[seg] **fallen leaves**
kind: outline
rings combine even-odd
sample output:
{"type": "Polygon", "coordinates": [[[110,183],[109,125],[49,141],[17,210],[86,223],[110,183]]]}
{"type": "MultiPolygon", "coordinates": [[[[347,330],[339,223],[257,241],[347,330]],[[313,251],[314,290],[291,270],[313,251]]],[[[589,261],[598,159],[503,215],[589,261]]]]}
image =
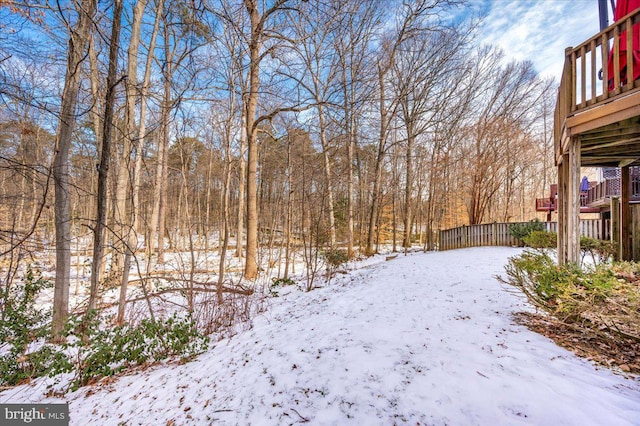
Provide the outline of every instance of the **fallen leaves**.
{"type": "Polygon", "coordinates": [[[514,314],[515,321],[553,340],[559,345],[573,352],[577,355],[586,358],[609,368],[613,368],[625,373],[640,374],[640,342],[612,333],[607,330],[601,330],[587,322],[567,324],[553,317],[530,313],[521,312],[514,314]]]}

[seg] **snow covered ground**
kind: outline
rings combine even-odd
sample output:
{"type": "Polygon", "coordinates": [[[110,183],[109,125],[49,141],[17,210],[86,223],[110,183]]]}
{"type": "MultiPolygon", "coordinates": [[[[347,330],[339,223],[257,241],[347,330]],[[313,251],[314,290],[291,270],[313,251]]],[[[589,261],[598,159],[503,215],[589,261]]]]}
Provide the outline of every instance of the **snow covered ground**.
{"type": "MultiPolygon", "coordinates": [[[[402,255],[391,261],[368,265],[333,280],[330,285],[305,294],[294,289],[283,291],[266,312],[256,317],[249,330],[219,342],[209,351],[188,364],[159,366],[66,395],[73,425],[180,425],[184,424],[279,425],[306,423],[316,425],[521,425],[640,425],[640,382],[598,367],[555,345],[552,341],[512,322],[511,312],[531,309],[522,297],[492,278],[502,272],[508,257],[520,253],[518,248],[476,248],[435,253],[402,255]]],[[[18,387],[0,394],[0,402],[62,402],[45,396],[46,389],[42,381],[34,385],[18,387]]]]}

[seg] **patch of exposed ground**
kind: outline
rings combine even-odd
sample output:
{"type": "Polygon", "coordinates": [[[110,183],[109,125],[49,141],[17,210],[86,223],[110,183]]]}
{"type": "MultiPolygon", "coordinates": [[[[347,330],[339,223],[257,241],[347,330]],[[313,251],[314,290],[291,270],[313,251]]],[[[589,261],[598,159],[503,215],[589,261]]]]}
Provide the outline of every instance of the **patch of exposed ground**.
{"type": "Polygon", "coordinates": [[[591,327],[589,323],[584,323],[583,325],[563,322],[551,316],[524,312],[520,312],[513,315],[517,322],[553,340],[559,345],[573,352],[577,355],[614,370],[628,374],[640,375],[640,341],[631,336],[621,335],[618,330],[601,326],[600,329],[591,327]]]}

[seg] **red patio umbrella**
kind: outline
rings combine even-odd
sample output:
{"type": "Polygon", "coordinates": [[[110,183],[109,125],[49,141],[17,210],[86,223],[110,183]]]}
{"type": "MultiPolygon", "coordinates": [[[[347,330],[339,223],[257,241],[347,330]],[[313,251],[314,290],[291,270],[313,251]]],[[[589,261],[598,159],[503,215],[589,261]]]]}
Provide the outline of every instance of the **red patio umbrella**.
{"type": "MultiPolygon", "coordinates": [[[[634,80],[640,78],[640,23],[633,26],[632,42],[633,62],[633,76],[634,80]]],[[[627,59],[626,54],[627,50],[626,31],[623,31],[619,37],[619,51],[620,81],[621,85],[627,84],[627,78],[626,71],[627,59]]],[[[622,18],[640,7],[640,0],[617,0],[614,12],[614,20],[617,22],[622,18]]],[[[615,89],[614,77],[614,72],[613,49],[610,53],[608,61],[609,89],[611,91],[615,89]]]]}

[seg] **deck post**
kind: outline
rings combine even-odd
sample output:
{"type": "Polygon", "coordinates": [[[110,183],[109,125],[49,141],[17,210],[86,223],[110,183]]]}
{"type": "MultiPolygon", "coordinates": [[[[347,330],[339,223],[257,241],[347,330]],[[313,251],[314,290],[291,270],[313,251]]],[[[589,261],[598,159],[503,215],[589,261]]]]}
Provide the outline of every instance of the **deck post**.
{"type": "Polygon", "coordinates": [[[630,176],[630,166],[621,167],[621,194],[620,217],[620,230],[621,234],[620,238],[621,246],[621,260],[631,260],[632,258],[630,222],[630,191],[631,187],[630,176]]]}
{"type": "Polygon", "coordinates": [[[632,255],[632,260],[637,261],[640,256],[640,210],[636,204],[631,207],[631,225],[632,255]]]}
{"type": "Polygon", "coordinates": [[[620,206],[619,197],[615,196],[611,196],[611,210],[610,208],[611,215],[610,224],[611,222],[610,237],[612,243],[613,243],[615,250],[615,259],[619,261],[621,257],[620,236],[620,206]]]}
{"type": "Polygon", "coordinates": [[[557,228],[557,248],[558,264],[564,264],[567,262],[566,239],[566,207],[565,202],[567,198],[566,190],[565,177],[566,173],[565,172],[568,162],[567,155],[561,155],[558,167],[558,181],[557,192],[558,196],[557,201],[558,221],[557,228]]]}
{"type": "Polygon", "coordinates": [[[581,142],[579,138],[571,137],[569,144],[569,152],[568,154],[569,160],[566,186],[568,187],[567,220],[567,262],[574,263],[578,263],[580,256],[580,182],[580,167],[581,163],[580,154],[581,142]]]}

